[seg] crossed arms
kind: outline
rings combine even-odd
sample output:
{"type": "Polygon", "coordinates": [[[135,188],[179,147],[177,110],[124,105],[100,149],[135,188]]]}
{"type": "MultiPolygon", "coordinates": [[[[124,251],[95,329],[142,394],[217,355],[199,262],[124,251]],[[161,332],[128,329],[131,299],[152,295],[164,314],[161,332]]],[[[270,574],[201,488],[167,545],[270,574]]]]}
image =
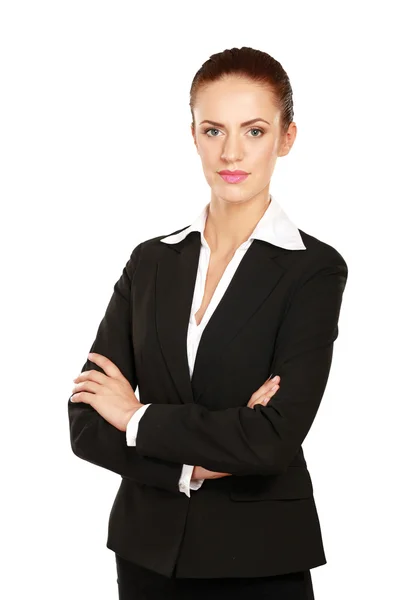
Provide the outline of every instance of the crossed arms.
{"type": "MultiPolygon", "coordinates": [[[[139,482],[179,493],[178,483],[182,472],[182,464],[201,465],[207,469],[241,475],[257,474],[272,475],[284,471],[298,451],[314,420],[326,386],[331,365],[334,342],[338,335],[338,323],[343,293],[347,279],[347,265],[339,254],[335,251],[310,267],[299,282],[279,328],[271,370],[281,376],[281,388],[266,406],[258,405],[252,409],[246,406],[247,399],[243,398],[243,406],[221,410],[211,411],[198,404],[173,405],[169,404],[151,404],[142,416],[135,446],[127,446],[125,433],[112,426],[88,404],[68,402],[71,443],[74,453],[81,458],[139,482]]],[[[133,251],[118,281],[97,332],[91,351],[104,355],[117,365],[135,390],[137,386],[130,318],[130,288],[142,244],[138,245],[133,251]]],[[[88,359],[81,370],[101,369],[88,359]]]]}

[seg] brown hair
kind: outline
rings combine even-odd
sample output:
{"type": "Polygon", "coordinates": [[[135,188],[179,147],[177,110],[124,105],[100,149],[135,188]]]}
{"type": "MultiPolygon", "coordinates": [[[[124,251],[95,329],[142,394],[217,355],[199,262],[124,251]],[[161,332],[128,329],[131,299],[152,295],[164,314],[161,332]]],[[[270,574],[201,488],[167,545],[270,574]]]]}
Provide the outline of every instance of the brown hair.
{"type": "Polygon", "coordinates": [[[193,109],[198,91],[205,85],[222,79],[226,76],[235,75],[249,79],[270,89],[276,106],[281,111],[281,133],[285,133],[293,119],[293,107],[292,88],[287,74],[280,63],[267,53],[248,47],[227,49],[219,53],[211,55],[209,59],[205,62],[197,72],[192,82],[190,90],[190,107],[194,126],[194,118],[193,109]]]}

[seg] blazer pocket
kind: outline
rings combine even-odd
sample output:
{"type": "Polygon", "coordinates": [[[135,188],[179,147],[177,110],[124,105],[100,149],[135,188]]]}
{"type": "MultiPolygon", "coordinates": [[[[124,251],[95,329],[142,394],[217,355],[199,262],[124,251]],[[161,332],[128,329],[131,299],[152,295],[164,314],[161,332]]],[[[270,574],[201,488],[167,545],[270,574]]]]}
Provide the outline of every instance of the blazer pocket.
{"type": "Polygon", "coordinates": [[[284,473],[273,476],[238,476],[233,479],[230,494],[230,498],[235,501],[249,501],[299,499],[311,497],[313,494],[313,487],[310,475],[308,469],[301,467],[294,467],[290,466],[284,473]]]}

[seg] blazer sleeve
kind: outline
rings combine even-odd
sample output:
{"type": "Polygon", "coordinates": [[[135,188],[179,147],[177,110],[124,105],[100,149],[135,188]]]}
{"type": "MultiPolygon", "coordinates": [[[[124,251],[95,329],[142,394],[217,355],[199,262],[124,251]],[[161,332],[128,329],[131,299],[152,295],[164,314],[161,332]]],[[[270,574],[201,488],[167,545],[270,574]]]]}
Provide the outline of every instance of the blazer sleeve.
{"type": "Polygon", "coordinates": [[[343,293],[347,279],[347,264],[336,250],[334,255],[307,269],[293,293],[277,334],[271,370],[281,377],[279,390],[266,405],[256,405],[254,409],[247,407],[248,398],[243,398],[243,407],[234,407],[222,410],[210,410],[196,403],[182,405],[152,404],[142,418],[138,432],[137,449],[141,456],[164,458],[168,460],[198,465],[211,470],[240,476],[252,474],[269,475],[282,473],[290,464],[297,453],[314,420],[326,386],[331,365],[334,342],[338,335],[338,323],[343,293]]]}
{"type": "MultiPolygon", "coordinates": [[[[128,447],[126,440],[126,433],[117,429],[108,422],[88,404],[71,402],[70,395],[68,402],[68,409],[71,447],[75,455],[82,459],[112,471],[126,478],[132,479],[140,483],[164,489],[180,494],[178,485],[182,470],[182,464],[155,457],[146,457],[138,454],[136,447],[128,447]]],[[[118,280],[115,284],[113,293],[90,350],[108,357],[121,371],[128,380],[135,392],[138,383],[135,368],[131,322],[131,285],[141,250],[142,243],[135,247],[118,280]]],[[[94,369],[104,373],[103,369],[88,359],[82,367],[81,372],[94,369]]]]}

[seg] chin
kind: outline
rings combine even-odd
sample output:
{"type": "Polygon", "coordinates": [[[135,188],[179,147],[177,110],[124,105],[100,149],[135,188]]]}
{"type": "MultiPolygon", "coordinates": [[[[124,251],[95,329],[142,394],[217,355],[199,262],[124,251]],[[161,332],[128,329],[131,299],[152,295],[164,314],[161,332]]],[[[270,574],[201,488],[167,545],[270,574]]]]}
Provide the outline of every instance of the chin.
{"type": "Polygon", "coordinates": [[[243,195],[243,191],[241,194],[230,194],[225,192],[225,190],[222,191],[213,189],[212,194],[219,199],[228,204],[238,204],[243,203],[251,199],[252,195],[247,193],[243,195]]]}

